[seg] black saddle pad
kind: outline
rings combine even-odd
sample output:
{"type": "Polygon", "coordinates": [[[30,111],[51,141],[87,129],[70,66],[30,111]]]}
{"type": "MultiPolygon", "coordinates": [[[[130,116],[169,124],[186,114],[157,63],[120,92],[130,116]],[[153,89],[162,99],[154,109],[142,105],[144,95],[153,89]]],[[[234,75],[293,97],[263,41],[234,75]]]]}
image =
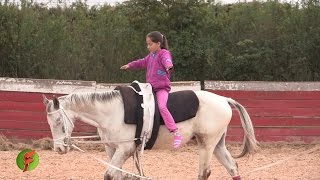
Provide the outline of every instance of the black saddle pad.
{"type": "MultiPolygon", "coordinates": [[[[178,123],[189,119],[195,117],[198,110],[199,104],[199,100],[194,91],[188,90],[182,90],[184,91],[179,91],[170,93],[168,99],[167,105],[168,109],[172,115],[176,123],[178,123]]],[[[164,122],[161,116],[160,121],[163,126],[164,122]]]]}
{"type": "MultiPolygon", "coordinates": [[[[189,119],[195,117],[199,107],[199,100],[194,91],[189,90],[180,91],[174,92],[169,94],[167,105],[168,109],[172,115],[176,123],[178,123],[189,119]]],[[[129,87],[125,86],[119,86],[114,89],[119,90],[122,96],[123,101],[124,105],[124,120],[126,124],[136,124],[137,126],[136,134],[136,138],[140,136],[142,130],[143,120],[143,110],[141,104],[143,101],[143,97],[139,95],[135,92],[129,87]]],[[[160,124],[164,126],[164,122],[160,114],[156,100],[156,95],[155,98],[155,110],[153,132],[151,137],[149,141],[146,146],[146,149],[151,149],[155,142],[156,138],[158,134],[160,124]],[[150,141],[154,140],[154,142],[150,141]]],[[[138,84],[132,82],[131,86],[135,88],[138,91],[140,91],[138,84]]],[[[136,140],[136,144],[141,144],[140,140],[136,140]]]]}

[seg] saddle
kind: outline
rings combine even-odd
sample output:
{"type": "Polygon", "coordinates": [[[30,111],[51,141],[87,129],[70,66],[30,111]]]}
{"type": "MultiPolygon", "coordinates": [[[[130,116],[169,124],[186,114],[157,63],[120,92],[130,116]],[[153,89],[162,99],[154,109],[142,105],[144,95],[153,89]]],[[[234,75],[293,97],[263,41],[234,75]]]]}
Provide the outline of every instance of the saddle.
{"type": "MultiPolygon", "coordinates": [[[[141,105],[143,102],[143,97],[134,91],[140,92],[140,88],[138,84],[134,82],[129,86],[118,86],[114,89],[120,91],[122,97],[124,108],[124,122],[127,124],[133,124],[137,125],[135,136],[135,138],[140,138],[142,130],[143,124],[143,113],[144,111],[141,105]],[[134,87],[135,91],[132,89],[134,87]]],[[[185,90],[174,92],[169,94],[167,105],[168,109],[172,115],[176,123],[178,123],[195,117],[199,107],[199,100],[194,91],[190,90],[185,90]]],[[[149,140],[146,144],[145,149],[151,149],[155,143],[158,135],[160,125],[164,125],[164,122],[161,116],[159,111],[155,94],[153,91],[155,102],[153,129],[149,140]]],[[[141,140],[139,139],[134,141],[137,145],[141,145],[141,140]]]]}

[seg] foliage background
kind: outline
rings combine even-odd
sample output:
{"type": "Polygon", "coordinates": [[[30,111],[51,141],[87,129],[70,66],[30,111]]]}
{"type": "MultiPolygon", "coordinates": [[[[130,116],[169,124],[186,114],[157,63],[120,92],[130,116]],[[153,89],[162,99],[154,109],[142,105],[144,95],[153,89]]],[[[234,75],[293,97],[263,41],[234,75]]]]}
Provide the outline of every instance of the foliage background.
{"type": "Polygon", "coordinates": [[[173,81],[202,80],[276,81],[320,81],[320,0],[305,0],[292,4],[275,1],[228,4],[218,4],[213,1],[191,0],[130,0],[115,6],[106,5],[89,7],[83,2],[78,2],[68,7],[62,7],[50,8],[27,1],[21,1],[21,7],[6,1],[0,3],[0,77],[14,77],[50,79],[94,80],[100,82],[130,82],[136,79],[144,82],[144,71],[120,71],[118,67],[132,60],[146,56],[145,36],[148,32],[158,30],[167,36],[174,60],[175,70],[173,77],[173,81]]]}

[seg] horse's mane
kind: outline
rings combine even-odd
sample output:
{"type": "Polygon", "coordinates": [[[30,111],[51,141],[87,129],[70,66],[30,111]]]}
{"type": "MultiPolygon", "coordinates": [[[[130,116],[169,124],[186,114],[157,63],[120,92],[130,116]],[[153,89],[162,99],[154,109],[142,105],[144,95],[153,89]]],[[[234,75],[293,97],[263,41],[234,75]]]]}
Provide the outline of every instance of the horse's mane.
{"type": "Polygon", "coordinates": [[[122,96],[118,90],[112,90],[114,91],[98,92],[80,93],[68,94],[70,95],[62,96],[58,99],[60,100],[61,99],[69,105],[73,106],[74,105],[91,105],[98,101],[99,102],[104,102],[102,103],[110,102],[115,99],[117,99],[122,96]]]}

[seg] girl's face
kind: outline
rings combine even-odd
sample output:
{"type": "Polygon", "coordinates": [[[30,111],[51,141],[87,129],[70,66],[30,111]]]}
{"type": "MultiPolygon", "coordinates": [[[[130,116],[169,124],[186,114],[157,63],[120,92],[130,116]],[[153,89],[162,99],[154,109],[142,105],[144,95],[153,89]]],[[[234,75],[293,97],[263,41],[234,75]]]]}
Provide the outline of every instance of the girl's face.
{"type": "Polygon", "coordinates": [[[148,36],[146,39],[147,46],[147,50],[148,48],[149,52],[153,53],[161,49],[160,42],[157,43],[153,42],[152,41],[148,36]]]}

